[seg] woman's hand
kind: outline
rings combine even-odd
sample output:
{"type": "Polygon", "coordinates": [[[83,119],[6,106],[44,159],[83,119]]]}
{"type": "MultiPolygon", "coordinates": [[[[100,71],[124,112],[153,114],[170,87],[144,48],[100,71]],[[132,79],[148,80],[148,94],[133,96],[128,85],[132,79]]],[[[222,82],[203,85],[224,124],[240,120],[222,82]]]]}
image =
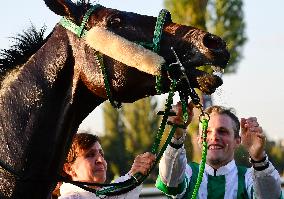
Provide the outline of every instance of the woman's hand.
{"type": "Polygon", "coordinates": [[[132,163],[132,167],[129,173],[130,175],[134,175],[136,173],[143,173],[141,174],[146,175],[156,159],[156,156],[153,154],[149,152],[147,152],[142,154],[141,154],[136,157],[133,164],[132,163]]]}

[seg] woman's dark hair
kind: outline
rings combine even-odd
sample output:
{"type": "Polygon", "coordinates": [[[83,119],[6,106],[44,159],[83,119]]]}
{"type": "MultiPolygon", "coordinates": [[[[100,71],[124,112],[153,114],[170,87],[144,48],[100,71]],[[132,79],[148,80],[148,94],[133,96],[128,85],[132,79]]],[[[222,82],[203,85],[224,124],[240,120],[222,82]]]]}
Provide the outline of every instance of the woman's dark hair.
{"type": "MultiPolygon", "coordinates": [[[[85,152],[91,148],[96,142],[100,142],[99,136],[88,133],[77,133],[73,138],[71,147],[66,158],[65,163],[73,163],[80,154],[82,154],[82,152],[85,152]]],[[[71,180],[71,176],[70,176],[62,169],[61,175],[71,180]]]]}
{"type": "MultiPolygon", "coordinates": [[[[77,133],[73,138],[71,147],[66,158],[65,163],[73,163],[76,159],[81,153],[86,151],[92,147],[96,142],[100,142],[99,136],[88,133],[77,133]]],[[[57,186],[56,187],[53,191],[52,194],[52,198],[58,198],[60,194],[59,191],[62,182],[58,182],[57,186]]],[[[72,180],[71,176],[69,176],[62,168],[61,175],[71,180],[72,180]]]]}
{"type": "Polygon", "coordinates": [[[73,138],[72,144],[67,156],[66,161],[67,163],[71,163],[75,161],[79,154],[86,151],[92,147],[96,142],[100,142],[99,137],[96,135],[91,134],[87,133],[77,133],[79,134],[75,134],[75,135],[73,138]]]}

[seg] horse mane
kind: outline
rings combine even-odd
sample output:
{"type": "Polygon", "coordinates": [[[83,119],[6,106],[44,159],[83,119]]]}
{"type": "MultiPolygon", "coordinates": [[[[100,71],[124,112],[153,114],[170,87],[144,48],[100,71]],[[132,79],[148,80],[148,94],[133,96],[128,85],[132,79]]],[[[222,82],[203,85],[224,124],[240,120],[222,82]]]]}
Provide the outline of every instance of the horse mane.
{"type": "MultiPolygon", "coordinates": [[[[18,68],[21,65],[28,61],[29,58],[41,48],[49,36],[48,35],[45,39],[44,35],[46,31],[46,27],[45,25],[38,30],[36,28],[32,23],[31,27],[18,34],[14,37],[10,37],[14,44],[7,49],[0,49],[0,83],[7,74],[14,69],[18,68]]],[[[91,5],[90,0],[80,0],[75,3],[78,9],[83,11],[87,9],[91,5]]]]}
{"type": "Polygon", "coordinates": [[[41,48],[44,43],[45,43],[46,39],[44,36],[46,30],[46,26],[45,25],[38,30],[36,28],[33,24],[29,28],[18,34],[14,37],[10,37],[12,40],[14,44],[12,45],[7,49],[1,49],[0,52],[0,82],[5,77],[7,73],[14,69],[23,64],[35,53],[41,48]]]}

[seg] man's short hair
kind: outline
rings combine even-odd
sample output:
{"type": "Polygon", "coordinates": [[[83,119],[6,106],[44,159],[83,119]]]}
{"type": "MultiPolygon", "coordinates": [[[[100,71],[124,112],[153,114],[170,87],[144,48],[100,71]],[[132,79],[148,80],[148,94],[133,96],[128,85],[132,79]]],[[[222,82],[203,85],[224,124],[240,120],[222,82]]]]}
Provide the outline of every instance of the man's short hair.
{"type": "Polygon", "coordinates": [[[226,115],[230,117],[235,125],[234,132],[235,138],[236,138],[240,137],[239,133],[240,129],[240,122],[238,118],[235,113],[235,110],[232,108],[228,108],[221,106],[216,105],[208,107],[205,111],[206,113],[210,114],[214,112],[219,114],[222,115],[226,115]]]}

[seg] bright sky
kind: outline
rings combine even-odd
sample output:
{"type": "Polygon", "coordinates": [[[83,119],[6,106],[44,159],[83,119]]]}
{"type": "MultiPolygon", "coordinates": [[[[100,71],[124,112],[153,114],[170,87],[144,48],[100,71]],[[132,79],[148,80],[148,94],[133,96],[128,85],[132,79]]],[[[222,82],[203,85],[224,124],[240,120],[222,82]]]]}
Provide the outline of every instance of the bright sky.
{"type": "MultiPolygon", "coordinates": [[[[284,0],[262,1],[244,0],[244,4],[245,18],[247,27],[246,32],[248,40],[244,48],[243,58],[239,65],[238,73],[231,75],[223,75],[224,84],[214,95],[214,103],[236,108],[238,117],[243,117],[256,116],[270,139],[284,139],[284,110],[283,106],[284,100],[284,86],[283,88],[284,68],[283,60],[284,54],[284,28],[283,24],[284,16],[284,0]]],[[[56,15],[46,7],[43,0],[31,0],[27,1],[2,1],[0,11],[0,22],[1,26],[0,35],[0,48],[7,48],[11,44],[8,37],[14,36],[18,33],[20,33],[32,23],[37,27],[41,27],[45,24],[50,32],[56,23],[59,21],[60,17],[56,15]]],[[[153,16],[157,16],[159,12],[163,7],[163,0],[106,0],[102,0],[97,2],[107,7],[153,16]]],[[[90,128],[96,132],[103,132],[103,125],[101,109],[97,108],[84,121],[80,128],[90,128]]]]}

